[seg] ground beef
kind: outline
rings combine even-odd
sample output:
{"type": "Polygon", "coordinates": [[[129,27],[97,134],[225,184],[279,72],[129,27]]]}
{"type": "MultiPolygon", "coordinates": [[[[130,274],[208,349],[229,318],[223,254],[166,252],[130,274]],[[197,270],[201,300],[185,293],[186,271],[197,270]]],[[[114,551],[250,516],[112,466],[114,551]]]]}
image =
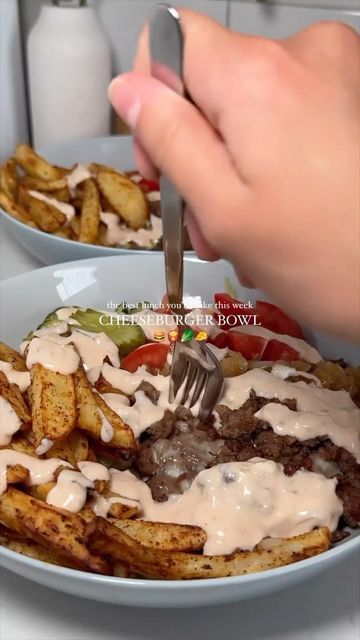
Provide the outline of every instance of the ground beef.
{"type": "Polygon", "coordinates": [[[352,455],[344,449],[333,444],[328,440],[317,449],[316,454],[324,460],[336,462],[340,471],[337,475],[338,484],[336,490],[337,494],[342,501],[344,509],[343,516],[346,524],[352,527],[360,526],[360,466],[352,455]]]}
{"type": "Polygon", "coordinates": [[[289,382],[295,383],[296,382],[304,382],[307,384],[311,384],[315,381],[312,380],[314,379],[303,377],[300,372],[298,375],[295,375],[289,376],[285,379],[289,382]]]}
{"type": "Polygon", "coordinates": [[[201,470],[213,465],[217,455],[224,442],[211,424],[201,424],[199,419],[194,417],[189,410],[183,407],[178,407],[174,413],[167,410],[162,419],[151,426],[142,437],[136,458],[135,464],[140,476],[146,477],[154,499],[160,501],[166,500],[170,493],[182,493],[201,470]]]}
{"type": "Polygon", "coordinates": [[[155,404],[157,404],[159,398],[160,392],[150,383],[146,381],[142,381],[138,388],[137,387],[136,391],[143,391],[146,396],[155,404]]]}
{"type": "MultiPolygon", "coordinates": [[[[335,445],[328,438],[318,438],[301,441],[291,436],[280,436],[275,433],[269,424],[253,416],[267,403],[280,402],[275,398],[269,399],[258,397],[251,391],[250,397],[241,408],[233,410],[221,404],[216,408],[219,426],[215,429],[212,419],[203,424],[184,407],[178,407],[174,413],[167,410],[161,420],[155,423],[142,435],[135,463],[140,476],[146,478],[155,500],[165,501],[170,493],[182,493],[200,471],[218,464],[235,461],[245,461],[255,457],[262,457],[282,464],[287,475],[292,475],[301,469],[325,473],[328,468],[337,478],[337,493],[343,504],[343,523],[352,527],[360,525],[360,466],[349,452],[335,445]],[[320,462],[335,464],[329,466],[320,462]]],[[[143,383],[142,388],[156,404],[159,393],[150,385],[143,383]]],[[[281,402],[295,412],[297,408],[295,399],[287,399],[281,402]]]]}
{"type": "Polygon", "coordinates": [[[340,528],[331,533],[331,543],[333,544],[337,543],[341,541],[350,535],[349,531],[348,531],[343,528],[340,528]]]}
{"type": "MultiPolygon", "coordinates": [[[[216,408],[219,418],[220,424],[219,432],[222,437],[229,438],[233,438],[243,440],[246,435],[268,427],[267,423],[255,418],[254,414],[264,406],[269,403],[280,403],[277,398],[268,399],[256,396],[255,392],[251,391],[249,399],[238,409],[233,410],[223,405],[218,405],[216,408]]],[[[286,399],[281,403],[287,406],[291,410],[296,411],[297,407],[295,399],[286,399]]]]}

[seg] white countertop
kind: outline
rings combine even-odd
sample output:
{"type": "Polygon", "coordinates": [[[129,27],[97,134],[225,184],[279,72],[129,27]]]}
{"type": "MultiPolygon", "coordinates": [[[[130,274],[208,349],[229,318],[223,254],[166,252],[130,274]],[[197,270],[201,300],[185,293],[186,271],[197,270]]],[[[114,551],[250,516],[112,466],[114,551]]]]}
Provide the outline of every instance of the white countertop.
{"type": "MultiPolygon", "coordinates": [[[[305,582],[300,586],[256,600],[224,606],[186,610],[158,610],[117,607],[79,599],[41,587],[5,570],[0,570],[0,640],[221,640],[333,640],[360,640],[360,558],[355,556],[319,577],[305,582]]],[[[29,255],[1,228],[0,257],[0,278],[4,279],[41,266],[37,260],[29,255]]]]}

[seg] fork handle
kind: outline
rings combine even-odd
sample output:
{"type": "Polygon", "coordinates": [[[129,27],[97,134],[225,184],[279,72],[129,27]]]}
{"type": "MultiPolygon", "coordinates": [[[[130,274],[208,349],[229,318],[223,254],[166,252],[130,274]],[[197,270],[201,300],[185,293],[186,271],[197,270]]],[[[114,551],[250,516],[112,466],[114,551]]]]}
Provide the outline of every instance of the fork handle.
{"type": "Polygon", "coordinates": [[[162,201],[167,204],[162,210],[163,236],[164,249],[166,272],[166,284],[168,299],[170,305],[180,305],[172,307],[176,313],[181,313],[183,293],[183,262],[184,240],[184,208],[182,199],[173,186],[167,177],[164,174],[160,179],[160,188],[162,201]]]}

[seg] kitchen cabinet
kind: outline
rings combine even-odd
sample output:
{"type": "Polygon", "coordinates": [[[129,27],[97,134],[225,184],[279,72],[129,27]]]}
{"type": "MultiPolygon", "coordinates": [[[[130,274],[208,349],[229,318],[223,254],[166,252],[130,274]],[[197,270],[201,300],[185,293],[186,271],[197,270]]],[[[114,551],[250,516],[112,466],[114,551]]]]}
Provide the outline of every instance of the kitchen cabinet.
{"type": "MultiPolygon", "coordinates": [[[[320,5],[321,0],[314,0],[310,6],[297,6],[301,3],[288,0],[286,6],[283,2],[271,3],[264,3],[246,2],[239,0],[231,0],[229,12],[229,25],[232,29],[249,34],[255,34],[274,38],[287,36],[315,22],[326,20],[335,20],[344,22],[359,30],[360,25],[360,12],[359,3],[356,3],[359,10],[331,9],[313,5],[320,5]]],[[[347,4],[353,4],[345,2],[335,4],[343,6],[347,4]]]]}
{"type": "MultiPolygon", "coordinates": [[[[136,50],[138,37],[144,24],[159,0],[117,0],[102,0],[96,4],[99,17],[106,29],[112,45],[113,55],[113,69],[115,74],[128,70],[132,67],[132,63],[136,50]]],[[[223,24],[226,22],[228,4],[227,0],[184,0],[180,3],[173,3],[210,15],[223,24]]]]}

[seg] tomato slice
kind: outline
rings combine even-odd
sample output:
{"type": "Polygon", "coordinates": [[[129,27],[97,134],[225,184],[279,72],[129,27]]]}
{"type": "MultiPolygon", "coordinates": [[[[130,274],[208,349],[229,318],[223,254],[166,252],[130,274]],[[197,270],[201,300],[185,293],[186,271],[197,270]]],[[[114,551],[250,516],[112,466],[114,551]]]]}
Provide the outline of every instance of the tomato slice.
{"type": "Polygon", "coordinates": [[[221,349],[226,348],[228,347],[228,343],[227,332],[221,332],[215,336],[211,337],[208,338],[208,342],[209,342],[217,347],[221,349]]]}
{"type": "Polygon", "coordinates": [[[267,344],[267,340],[261,337],[243,333],[236,331],[228,331],[228,347],[232,350],[240,353],[248,360],[260,360],[267,344]]]}
{"type": "Polygon", "coordinates": [[[261,359],[265,361],[274,361],[278,360],[287,361],[291,361],[299,359],[299,352],[294,349],[288,345],[282,342],[275,339],[271,339],[266,346],[261,359]]]}
{"type": "Polygon", "coordinates": [[[297,322],[289,316],[277,306],[269,302],[260,300],[256,302],[256,306],[254,312],[257,316],[258,323],[259,323],[264,327],[274,332],[287,335],[298,338],[303,338],[303,334],[301,329],[297,322]]]}
{"type": "Polygon", "coordinates": [[[297,322],[290,317],[277,306],[269,302],[260,300],[256,302],[255,308],[249,310],[245,307],[243,302],[234,298],[230,294],[224,293],[216,293],[214,297],[217,311],[214,315],[217,320],[220,314],[225,317],[224,330],[241,325],[240,320],[234,323],[234,316],[245,314],[250,315],[256,315],[257,324],[276,333],[284,334],[299,338],[303,338],[303,334],[301,329],[297,322]],[[226,318],[230,319],[226,323],[226,318]]]}
{"type": "Polygon", "coordinates": [[[148,343],[137,348],[121,360],[121,368],[133,373],[143,364],[155,369],[162,369],[166,363],[169,350],[169,344],[153,343],[148,343]]]}
{"type": "Polygon", "coordinates": [[[261,337],[243,333],[239,331],[225,331],[209,338],[209,342],[220,348],[228,348],[233,351],[239,352],[248,360],[256,359],[257,360],[261,359],[264,350],[266,346],[267,340],[261,337]]]}
{"type": "Polygon", "coordinates": [[[146,193],[153,191],[159,191],[159,184],[157,181],[149,180],[145,178],[142,178],[138,183],[141,189],[146,193]]]}
{"type": "Polygon", "coordinates": [[[230,294],[224,293],[215,293],[214,297],[216,312],[214,313],[214,317],[219,323],[219,316],[222,316],[222,322],[221,327],[225,330],[239,325],[241,321],[234,322],[233,316],[241,315],[244,311],[242,306],[242,302],[235,299],[230,294]],[[232,322],[230,322],[230,316],[232,316],[232,322]],[[227,322],[228,317],[229,321],[227,322]]]}

